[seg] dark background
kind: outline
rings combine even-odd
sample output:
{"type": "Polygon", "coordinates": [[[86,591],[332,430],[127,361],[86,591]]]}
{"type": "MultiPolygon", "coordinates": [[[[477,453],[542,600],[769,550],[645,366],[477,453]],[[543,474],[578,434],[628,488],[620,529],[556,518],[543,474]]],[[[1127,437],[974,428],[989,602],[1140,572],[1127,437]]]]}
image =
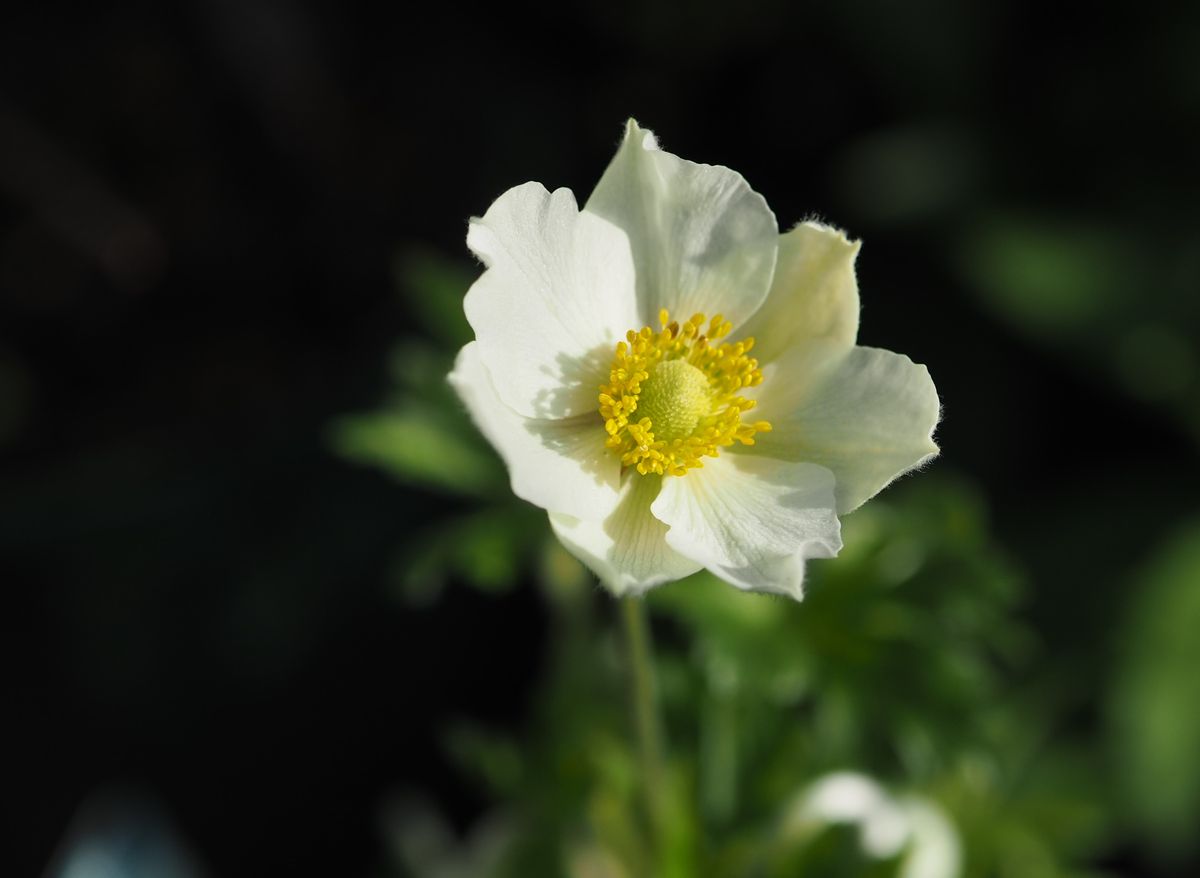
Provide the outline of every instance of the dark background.
{"type": "MultiPolygon", "coordinates": [[[[379,804],[398,788],[428,789],[463,823],[482,805],[443,760],[435,735],[450,715],[516,720],[541,653],[539,604],[522,590],[498,600],[460,589],[418,615],[399,608],[382,584],[396,540],[452,502],[397,486],[332,454],[326,427],[335,416],[373,406],[386,391],[386,350],[412,328],[412,295],[393,277],[397,256],[416,248],[468,264],[464,224],[507,187],[531,179],[587,196],[632,114],[683,157],[735,167],[767,198],[783,227],[816,214],[862,238],[863,342],[902,351],[929,365],[945,403],[942,462],[984,485],[999,538],[1025,561],[1038,585],[1026,611],[1085,678],[1102,673],[1108,648],[1081,635],[1122,610],[1117,580],[1197,497],[1195,337],[1199,275],[1200,7],[1087,5],[1049,17],[1042,7],[927,0],[896,4],[594,2],[518,11],[510,7],[217,0],[175,4],[25,4],[0,15],[0,567],[4,596],[3,675],[6,874],[38,874],[89,792],[126,784],[152,795],[212,874],[365,874],[380,862],[379,804]]],[[[1155,875],[1145,851],[1131,846],[1108,863],[1122,874],[1155,875]]],[[[1095,705],[1083,696],[1075,723],[1094,722],[1095,705]]]]}

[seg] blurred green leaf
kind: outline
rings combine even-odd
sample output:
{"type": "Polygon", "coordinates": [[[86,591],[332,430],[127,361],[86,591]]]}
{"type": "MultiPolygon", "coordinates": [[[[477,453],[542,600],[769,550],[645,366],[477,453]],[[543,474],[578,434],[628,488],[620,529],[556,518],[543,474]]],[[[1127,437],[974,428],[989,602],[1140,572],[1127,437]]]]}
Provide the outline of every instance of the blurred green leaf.
{"type": "Polygon", "coordinates": [[[416,339],[408,339],[396,344],[388,354],[388,372],[398,391],[397,396],[402,400],[414,398],[454,412],[463,411],[463,405],[447,381],[447,376],[452,367],[454,358],[452,352],[425,341],[416,339]]]}
{"type": "Polygon", "coordinates": [[[1122,656],[1111,700],[1112,751],[1121,772],[1125,797],[1121,807],[1167,856],[1197,849],[1200,808],[1200,644],[1200,522],[1194,521],[1158,552],[1146,568],[1130,582],[1130,624],[1122,645],[1122,656]]]}
{"type": "Polygon", "coordinates": [[[464,260],[451,259],[431,248],[412,245],[398,253],[393,264],[394,277],[406,301],[415,313],[419,325],[450,350],[456,350],[474,337],[463,311],[464,296],[481,269],[464,260]]]}
{"type": "Polygon", "coordinates": [[[457,763],[469,774],[480,778],[487,788],[502,796],[515,795],[524,772],[523,757],[516,743],[502,734],[486,731],[472,723],[464,721],[454,725],[445,736],[447,750],[457,763]]]}
{"type": "Polygon", "coordinates": [[[1034,332],[1078,334],[1117,311],[1123,311],[1139,285],[1140,267],[1136,253],[1116,230],[1090,222],[1020,214],[994,216],[968,233],[960,261],[965,275],[990,306],[1003,317],[1034,332]]]}
{"type": "Polygon", "coordinates": [[[419,532],[400,547],[393,560],[391,573],[397,596],[410,606],[424,606],[435,600],[448,580],[454,576],[484,592],[501,593],[514,587],[542,544],[545,521],[542,512],[514,498],[471,515],[445,520],[419,532]]]}
{"type": "Polygon", "coordinates": [[[1196,267],[1193,241],[1177,236],[1141,237],[1113,217],[1109,221],[1015,210],[994,212],[966,229],[957,252],[958,269],[964,280],[990,310],[1029,338],[1095,366],[1090,373],[1146,402],[1166,405],[1200,437],[1200,347],[1197,343],[1200,315],[1195,304],[1196,267]]]}
{"type": "Polygon", "coordinates": [[[454,493],[479,496],[498,490],[505,483],[503,471],[495,455],[484,447],[475,430],[464,417],[454,417],[431,405],[410,401],[390,411],[343,417],[332,426],[332,437],[335,450],[347,458],[379,467],[404,483],[424,486],[454,493]]]}

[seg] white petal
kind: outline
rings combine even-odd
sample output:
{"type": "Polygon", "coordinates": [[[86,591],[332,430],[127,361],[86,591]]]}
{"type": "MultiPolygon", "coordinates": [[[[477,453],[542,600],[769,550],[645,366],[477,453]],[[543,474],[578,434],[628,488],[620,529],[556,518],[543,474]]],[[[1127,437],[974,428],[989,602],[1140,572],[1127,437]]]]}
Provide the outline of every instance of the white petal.
{"type": "Polygon", "coordinates": [[[794,461],[806,461],[826,467],[835,473],[838,512],[843,514],[857,508],[898,476],[932,458],[939,451],[931,436],[941,414],[938,396],[927,369],[904,356],[876,348],[856,347],[844,352],[838,345],[814,342],[793,349],[765,369],[753,417],[770,421],[773,431],[757,435],[756,453],[794,461]]]}
{"type": "Polygon", "coordinates": [[[631,470],[625,474],[620,504],[605,522],[585,521],[565,515],[551,514],[549,518],[555,533],[570,552],[595,572],[602,582],[616,595],[641,593],[654,586],[684,578],[699,570],[702,565],[677,553],[665,542],[666,526],[651,514],[650,507],[659,490],[662,476],[642,476],[631,470]]]}
{"type": "Polygon", "coordinates": [[[643,323],[656,327],[660,308],[666,308],[682,321],[699,311],[711,316],[721,312],[736,326],[748,318],[764,302],[774,269],[779,226],[764,199],[752,190],[740,174],[727,168],[693,163],[659,149],[653,135],[629,120],[622,145],[584,207],[584,212],[597,214],[623,229],[629,235],[635,264],[638,298],[643,323]]]}
{"type": "Polygon", "coordinates": [[[562,188],[551,194],[537,182],[513,188],[497,199],[482,218],[471,220],[466,243],[488,268],[468,291],[463,308],[479,342],[479,355],[490,371],[501,399],[519,413],[529,417],[561,418],[596,410],[598,386],[605,380],[616,343],[637,321],[632,258],[625,233],[596,216],[579,212],[572,192],[562,188]]]}
{"type": "Polygon", "coordinates": [[[813,222],[805,222],[780,237],[778,259],[770,292],[765,303],[738,335],[756,337],[755,356],[761,364],[769,362],[786,350],[809,339],[824,339],[848,348],[854,344],[858,329],[860,304],[854,265],[861,243],[850,240],[839,230],[813,222]]]}
{"type": "Polygon", "coordinates": [[[524,418],[506,406],[498,396],[486,368],[480,359],[478,342],[471,342],[460,351],[449,380],[465,403],[475,423],[497,450],[507,465],[514,494],[547,510],[583,517],[604,518],[617,503],[620,474],[619,460],[603,446],[607,435],[598,414],[593,413],[569,419],[543,420],[524,418]]]}
{"type": "Polygon", "coordinates": [[[653,514],[671,527],[666,538],[669,545],[739,588],[780,593],[801,598],[805,558],[835,556],[841,547],[840,525],[834,511],[833,474],[818,465],[777,460],[748,454],[726,454],[704,461],[704,466],[681,477],[665,478],[662,491],[652,507],[653,514]]]}

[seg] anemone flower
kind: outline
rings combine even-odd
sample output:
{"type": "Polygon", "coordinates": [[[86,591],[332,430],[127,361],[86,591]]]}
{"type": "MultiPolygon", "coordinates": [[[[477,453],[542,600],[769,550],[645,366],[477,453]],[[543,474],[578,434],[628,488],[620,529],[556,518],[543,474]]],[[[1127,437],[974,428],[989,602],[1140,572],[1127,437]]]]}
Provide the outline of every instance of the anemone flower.
{"type": "Polygon", "coordinates": [[[860,246],[832,227],[805,221],[782,235],[765,200],[733,169],[689,162],[659,148],[654,135],[631,120],[615,156],[582,210],[567,188],[550,192],[534,181],[509,190],[468,227],[467,245],[486,267],[465,297],[465,311],[476,338],[461,350],[450,378],[475,422],[506,462],[515,494],[546,510],[557,537],[617,595],[634,594],[705,568],[737,588],[801,597],[806,558],[832,558],[841,548],[839,516],[857,508],[896,478],[938,454],[932,438],[941,406],[927,368],[886,350],[856,346],[859,304],[854,264],[860,246]]]}

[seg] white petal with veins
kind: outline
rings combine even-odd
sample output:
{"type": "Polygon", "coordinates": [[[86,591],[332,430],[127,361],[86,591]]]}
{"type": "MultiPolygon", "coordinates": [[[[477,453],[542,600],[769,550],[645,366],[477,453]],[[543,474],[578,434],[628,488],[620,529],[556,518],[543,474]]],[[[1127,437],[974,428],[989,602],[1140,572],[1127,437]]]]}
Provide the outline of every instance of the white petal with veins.
{"type": "Polygon", "coordinates": [[[813,462],[832,470],[836,478],[837,510],[841,514],[854,510],[900,475],[930,460],[939,451],[931,436],[940,416],[940,403],[927,369],[904,356],[876,348],[856,347],[844,352],[836,345],[816,342],[793,348],[765,370],[755,415],[771,421],[772,431],[757,438],[756,452],[787,460],[813,462]]]}
{"type": "Polygon", "coordinates": [[[776,220],[762,196],[752,190],[741,175],[725,167],[692,163],[660,149],[653,135],[630,120],[621,146],[583,209],[604,218],[628,233],[637,270],[637,290],[642,324],[654,324],[661,307],[684,321],[694,313],[722,314],[736,326],[750,317],[765,300],[774,269],[779,236],[776,220]]]}
{"type": "Polygon", "coordinates": [[[573,194],[565,188],[551,193],[535,182],[513,188],[497,199],[482,218],[471,220],[466,243],[488,268],[467,292],[464,307],[479,346],[479,355],[493,376],[496,391],[507,405],[526,417],[561,418],[596,410],[596,388],[605,377],[615,343],[636,321],[633,263],[626,234],[607,221],[578,210],[573,194]]]}
{"type": "Polygon", "coordinates": [[[506,406],[496,393],[479,355],[478,342],[472,342],[461,350],[449,379],[466,405],[475,423],[498,451],[508,467],[513,491],[517,496],[543,508],[576,516],[603,518],[616,506],[621,467],[604,446],[605,435],[592,414],[552,421],[524,418],[506,406]]]}
{"type": "Polygon", "coordinates": [[[605,522],[583,521],[552,512],[549,519],[557,536],[573,554],[591,568],[614,594],[641,593],[653,586],[680,579],[698,571],[702,564],[677,553],[666,541],[667,527],[650,513],[650,508],[663,480],[660,476],[641,476],[630,470],[624,478],[621,503],[605,522]]]}
{"type": "Polygon", "coordinates": [[[685,476],[665,479],[663,489],[650,511],[670,527],[666,539],[669,545],[739,588],[782,593],[798,599],[802,594],[804,562],[807,558],[835,556],[841,547],[840,525],[834,510],[834,478],[828,470],[810,463],[796,463],[743,454],[729,454],[706,461],[703,468],[691,471],[685,476]]]}

